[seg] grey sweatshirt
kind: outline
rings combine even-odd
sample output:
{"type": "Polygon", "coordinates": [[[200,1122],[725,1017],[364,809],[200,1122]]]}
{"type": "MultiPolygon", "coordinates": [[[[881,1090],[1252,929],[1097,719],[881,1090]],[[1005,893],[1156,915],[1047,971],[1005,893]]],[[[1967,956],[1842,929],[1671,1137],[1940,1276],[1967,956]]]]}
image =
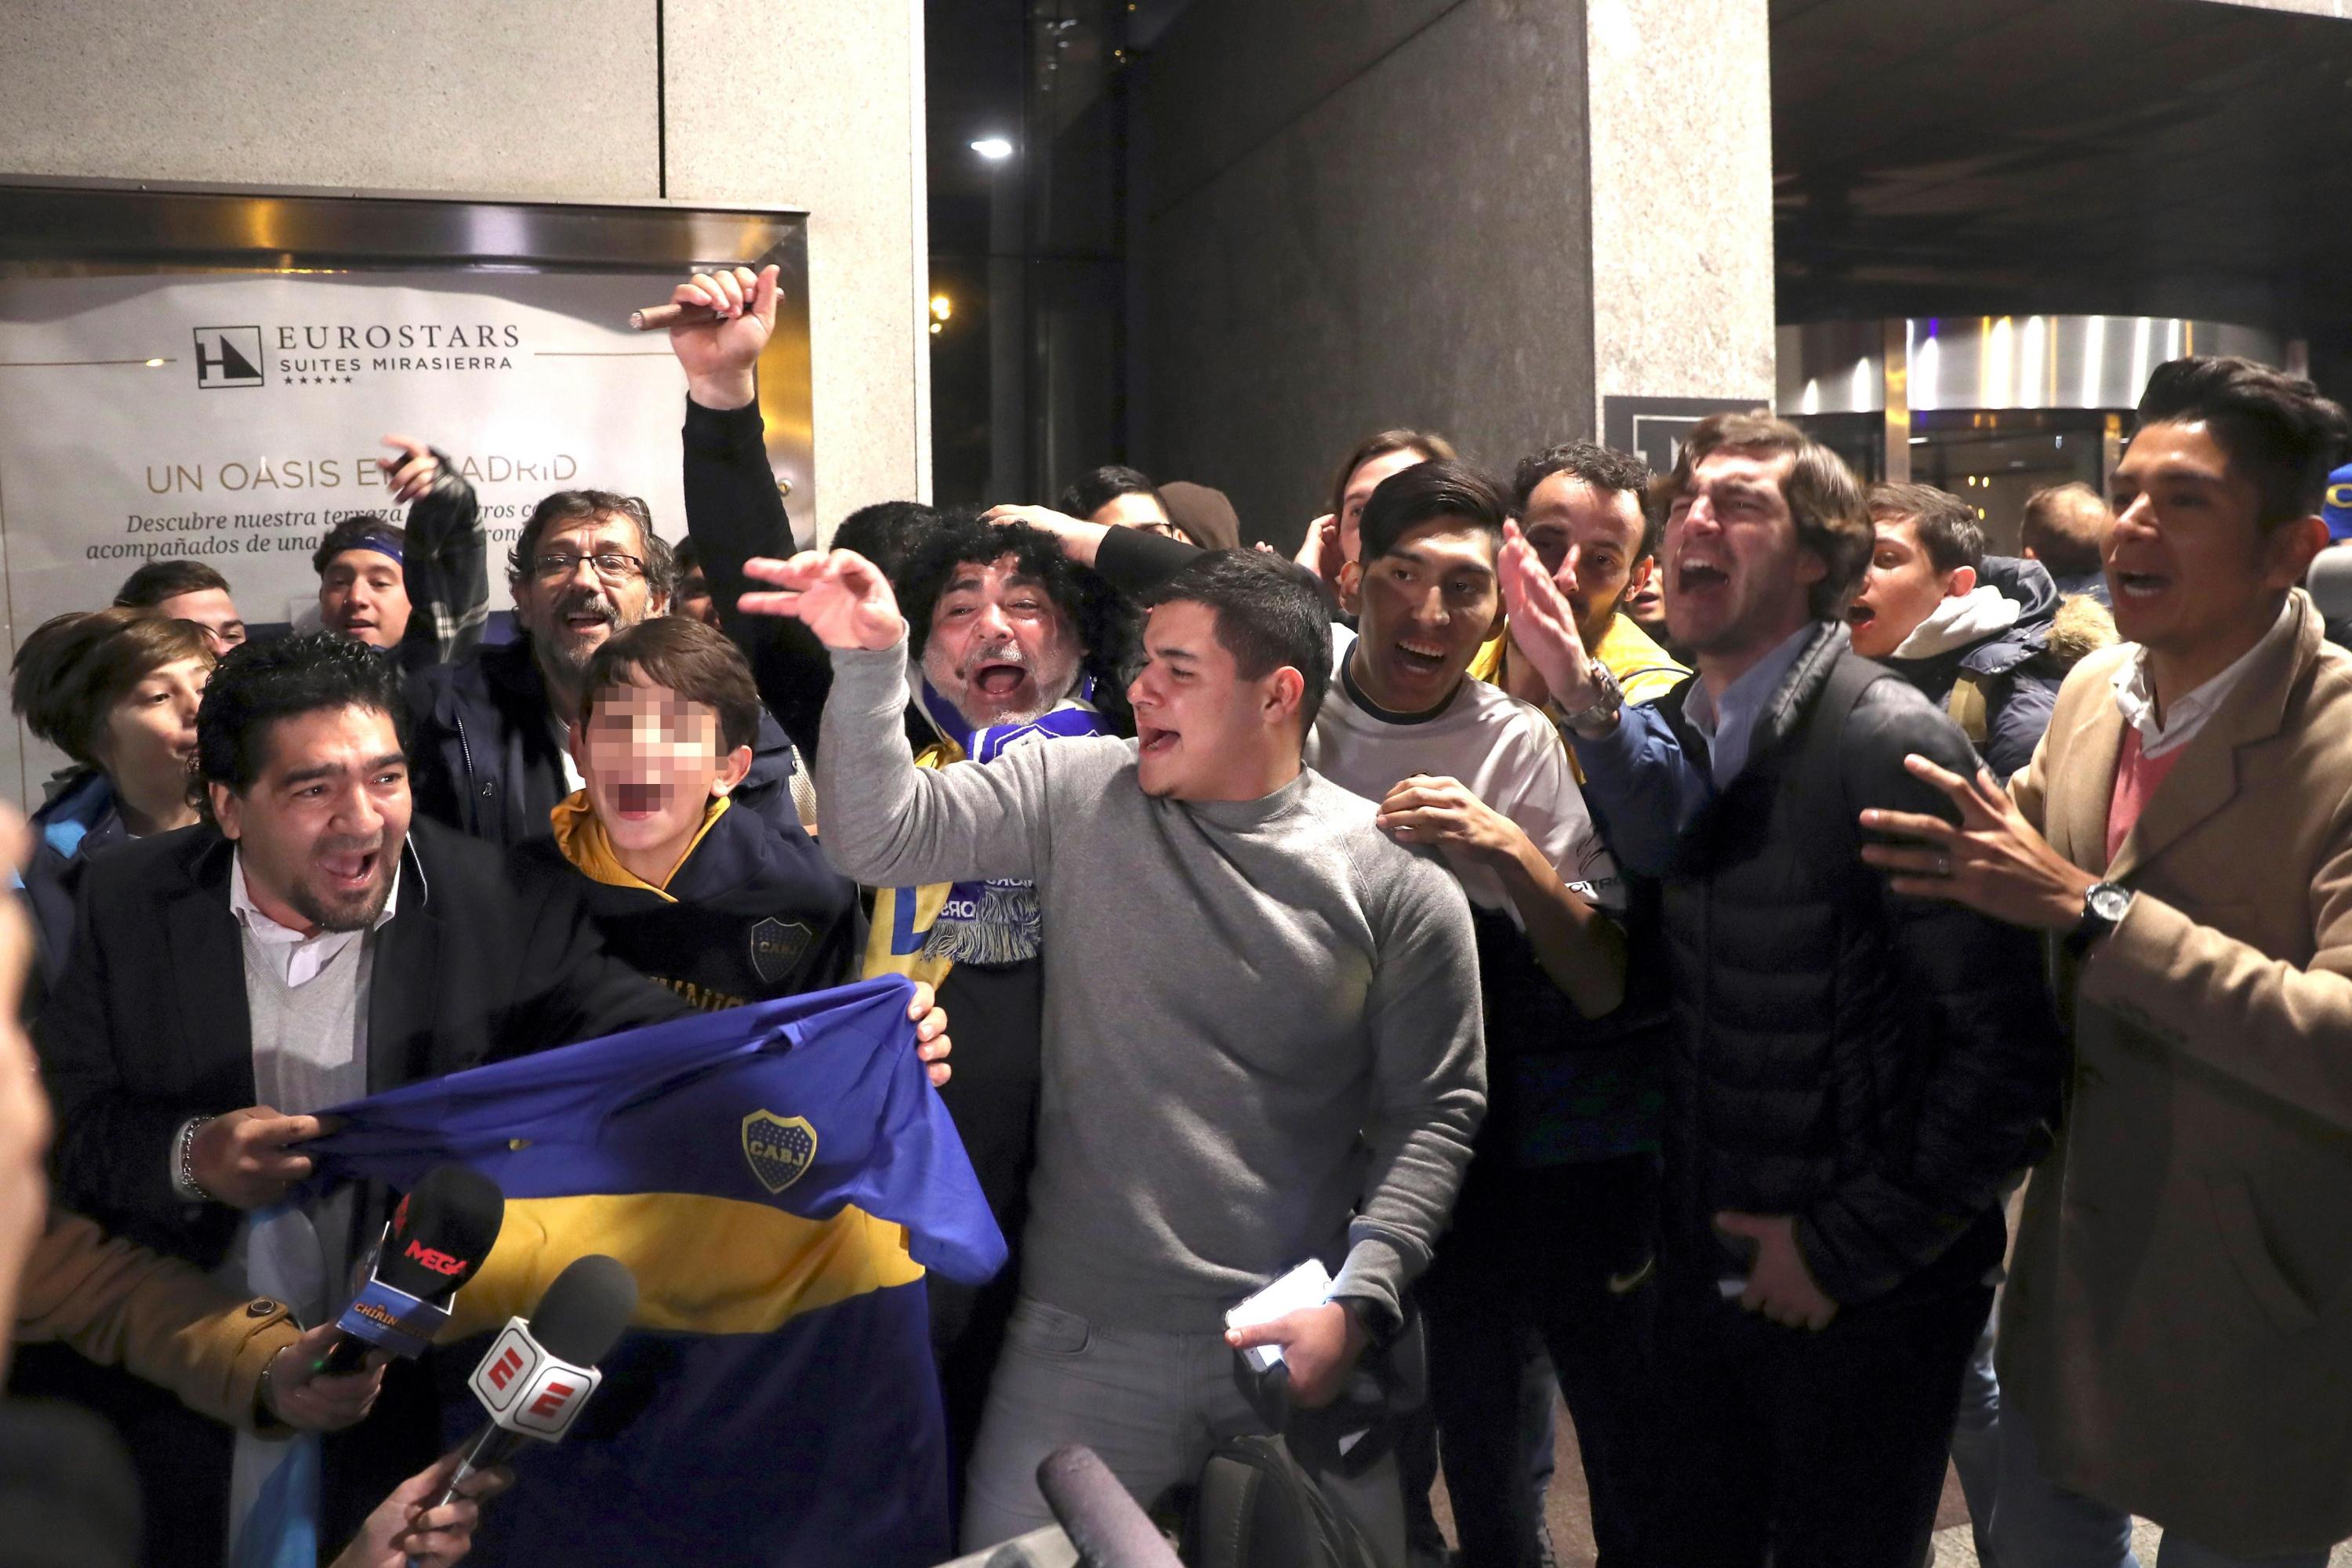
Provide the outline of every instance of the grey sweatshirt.
{"type": "Polygon", "coordinates": [[[918,771],[901,727],[907,649],[882,652],[835,651],[816,771],[826,854],[845,875],[877,887],[993,879],[1034,879],[1044,924],[1045,1023],[1038,1147],[1024,1245],[1023,1293],[1111,1328],[1183,1333],[1221,1331],[1224,1310],[1311,1256],[1336,1269],[1338,1289],[1392,1315],[1448,1216],[1485,1104],[1485,1072],[1474,933],[1461,888],[1435,857],[1398,845],[1376,828],[1372,805],[1309,772],[1257,802],[1190,804],[1147,797],[1135,782],[1136,743],[1109,738],[1042,742],[990,762],[918,771]]]}

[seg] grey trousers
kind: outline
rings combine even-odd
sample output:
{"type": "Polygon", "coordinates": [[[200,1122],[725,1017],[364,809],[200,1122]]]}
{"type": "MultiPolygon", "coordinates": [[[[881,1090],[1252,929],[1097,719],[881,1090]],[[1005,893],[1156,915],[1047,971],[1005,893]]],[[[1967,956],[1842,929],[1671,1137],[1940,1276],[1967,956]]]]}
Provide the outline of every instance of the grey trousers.
{"type": "MultiPolygon", "coordinates": [[[[1024,1297],[1013,1309],[1003,1352],[996,1366],[966,1479],[961,1551],[976,1552],[1055,1522],[1034,1480],[1038,1463],[1063,1444],[1080,1443],[1093,1450],[1136,1500],[1148,1509],[1172,1486],[1194,1484],[1214,1444],[1225,1437],[1270,1432],[1236,1380],[1237,1356],[1219,1333],[1176,1334],[1107,1329],[1068,1312],[1024,1297]]],[[[1356,1478],[1324,1477],[1325,1494],[1363,1533],[1383,1568],[1403,1568],[1403,1515],[1397,1468],[1391,1455],[1356,1478]]]]}

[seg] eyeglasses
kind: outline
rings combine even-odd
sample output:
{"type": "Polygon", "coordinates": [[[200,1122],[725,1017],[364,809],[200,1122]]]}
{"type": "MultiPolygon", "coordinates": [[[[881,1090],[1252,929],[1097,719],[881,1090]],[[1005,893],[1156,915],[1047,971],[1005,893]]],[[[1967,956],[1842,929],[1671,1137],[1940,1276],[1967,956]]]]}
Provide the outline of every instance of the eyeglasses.
{"type": "Polygon", "coordinates": [[[608,583],[625,583],[637,580],[645,576],[645,563],[636,557],[616,552],[600,552],[587,557],[574,552],[558,551],[541,554],[533,563],[534,575],[541,580],[558,580],[572,575],[584,559],[590,563],[598,577],[608,583]]]}

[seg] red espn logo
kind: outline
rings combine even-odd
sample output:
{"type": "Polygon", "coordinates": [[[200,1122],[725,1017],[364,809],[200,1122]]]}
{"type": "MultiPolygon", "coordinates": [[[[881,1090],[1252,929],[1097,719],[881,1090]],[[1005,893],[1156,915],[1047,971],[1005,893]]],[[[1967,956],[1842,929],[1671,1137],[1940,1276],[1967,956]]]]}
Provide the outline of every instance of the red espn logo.
{"type": "Polygon", "coordinates": [[[520,1351],[514,1345],[507,1345],[503,1352],[483,1374],[492,1386],[502,1392],[507,1389],[516,1375],[523,1371],[527,1364],[520,1351]]]}
{"type": "Polygon", "coordinates": [[[550,1380],[544,1384],[538,1397],[528,1406],[527,1415],[543,1419],[556,1416],[580,1392],[580,1385],[550,1380]]]}

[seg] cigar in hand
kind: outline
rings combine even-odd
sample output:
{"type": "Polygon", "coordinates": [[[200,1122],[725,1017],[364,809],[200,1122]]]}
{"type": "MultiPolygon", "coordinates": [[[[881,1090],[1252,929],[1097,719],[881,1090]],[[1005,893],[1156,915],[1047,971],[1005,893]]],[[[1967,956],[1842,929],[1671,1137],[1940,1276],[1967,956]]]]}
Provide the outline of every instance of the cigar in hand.
{"type": "Polygon", "coordinates": [[[707,306],[672,303],[667,303],[633,311],[628,319],[632,331],[664,331],[675,324],[698,324],[720,319],[719,313],[707,306]]]}

